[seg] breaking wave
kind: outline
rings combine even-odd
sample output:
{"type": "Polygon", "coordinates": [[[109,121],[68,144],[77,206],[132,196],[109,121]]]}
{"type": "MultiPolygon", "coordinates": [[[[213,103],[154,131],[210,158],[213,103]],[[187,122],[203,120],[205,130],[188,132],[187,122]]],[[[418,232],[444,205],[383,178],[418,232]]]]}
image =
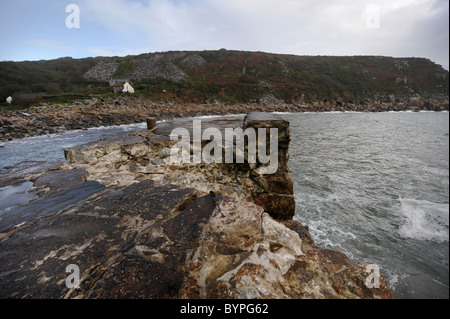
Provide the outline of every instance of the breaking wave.
{"type": "Polygon", "coordinates": [[[420,240],[429,240],[441,243],[449,241],[449,204],[444,204],[434,203],[423,200],[408,199],[400,199],[401,205],[401,211],[405,218],[404,224],[400,226],[399,231],[400,236],[404,238],[410,238],[420,240]]]}

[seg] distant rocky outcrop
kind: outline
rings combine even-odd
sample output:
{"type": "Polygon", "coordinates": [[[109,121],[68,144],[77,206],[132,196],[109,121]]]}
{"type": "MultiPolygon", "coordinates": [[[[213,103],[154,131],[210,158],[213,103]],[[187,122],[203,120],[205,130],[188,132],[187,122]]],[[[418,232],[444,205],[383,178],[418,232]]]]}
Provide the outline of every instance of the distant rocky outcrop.
{"type": "MultiPolygon", "coordinates": [[[[156,55],[148,59],[141,59],[137,60],[135,68],[131,70],[131,75],[128,77],[133,80],[160,79],[176,82],[187,79],[187,74],[185,73],[173,63],[173,60],[179,56],[175,54],[166,54],[164,55],[156,55]]],[[[84,77],[90,79],[103,81],[107,81],[111,80],[119,67],[119,63],[114,60],[104,60],[95,65],[95,66],[84,74],[84,77]]],[[[202,63],[200,56],[196,57],[192,55],[187,60],[186,66],[194,68],[202,63]]]]}
{"type": "Polygon", "coordinates": [[[201,67],[206,64],[206,62],[204,58],[197,54],[191,54],[184,59],[182,60],[182,64],[190,69],[197,69],[201,67]]]}
{"type": "Polygon", "coordinates": [[[263,96],[259,101],[260,104],[265,106],[266,105],[280,105],[284,102],[278,99],[272,94],[267,94],[263,96]]]}
{"type": "Polygon", "coordinates": [[[102,81],[109,81],[113,76],[116,71],[118,66],[119,66],[119,63],[113,60],[105,60],[100,62],[91,69],[84,74],[84,77],[90,79],[102,81]]]}
{"type": "Polygon", "coordinates": [[[172,62],[166,59],[160,59],[156,60],[152,59],[142,59],[137,62],[137,65],[130,78],[134,80],[153,79],[163,79],[172,81],[176,82],[187,79],[187,74],[185,73],[172,62]]]}

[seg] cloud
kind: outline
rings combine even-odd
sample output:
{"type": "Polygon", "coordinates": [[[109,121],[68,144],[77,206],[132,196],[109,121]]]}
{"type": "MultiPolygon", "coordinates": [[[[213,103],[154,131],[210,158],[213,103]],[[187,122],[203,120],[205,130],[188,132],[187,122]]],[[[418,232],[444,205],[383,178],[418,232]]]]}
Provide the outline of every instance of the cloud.
{"type": "Polygon", "coordinates": [[[155,0],[142,1],[120,0],[83,0],[80,5],[84,17],[104,27],[122,39],[132,40],[140,47],[151,47],[154,51],[218,49],[224,47],[230,49],[266,51],[270,52],[315,55],[367,55],[418,56],[427,57],[448,67],[448,1],[436,0],[364,0],[360,1],[340,0],[305,0],[301,1],[291,0],[193,0],[185,1],[173,0],[169,1],[155,0]],[[380,28],[371,28],[367,23],[368,5],[378,8],[380,28]]]}

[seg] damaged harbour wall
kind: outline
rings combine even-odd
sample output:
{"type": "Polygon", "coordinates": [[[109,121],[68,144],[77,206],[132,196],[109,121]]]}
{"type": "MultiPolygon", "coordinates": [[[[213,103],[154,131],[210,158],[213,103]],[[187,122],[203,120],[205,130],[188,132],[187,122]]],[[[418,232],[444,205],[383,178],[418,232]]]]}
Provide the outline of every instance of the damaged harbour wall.
{"type": "Polygon", "coordinates": [[[295,211],[292,178],[288,167],[289,123],[272,114],[252,113],[243,118],[203,120],[204,127],[232,128],[278,128],[277,156],[278,168],[274,174],[261,174],[262,163],[198,163],[172,164],[169,151],[178,142],[170,139],[170,132],[176,126],[190,128],[192,120],[159,123],[157,128],[153,120],[148,121],[148,130],[132,134],[125,133],[115,138],[65,150],[67,163],[22,177],[41,189],[40,198],[0,214],[0,297],[11,298],[276,298],[393,298],[392,292],[382,275],[375,287],[366,283],[371,274],[365,263],[354,264],[342,253],[317,247],[307,228],[293,218],[295,211]],[[79,286],[68,286],[66,267],[74,264],[79,270],[79,286]]]}

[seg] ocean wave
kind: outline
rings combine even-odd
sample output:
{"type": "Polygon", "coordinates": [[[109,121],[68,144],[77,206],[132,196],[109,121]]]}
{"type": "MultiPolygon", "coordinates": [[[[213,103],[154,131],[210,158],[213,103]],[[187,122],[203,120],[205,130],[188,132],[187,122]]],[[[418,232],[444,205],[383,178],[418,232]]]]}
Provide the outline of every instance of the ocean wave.
{"type": "Polygon", "coordinates": [[[428,240],[440,243],[447,242],[449,241],[449,204],[445,204],[435,203],[424,200],[409,199],[405,198],[400,200],[401,204],[401,211],[405,219],[403,224],[399,228],[399,235],[404,238],[408,238],[420,240],[428,240]]]}
{"type": "Polygon", "coordinates": [[[217,115],[201,115],[193,117],[190,118],[194,119],[206,119],[223,118],[230,118],[237,117],[237,118],[246,116],[246,114],[242,113],[244,114],[235,114],[217,115]]]}
{"type": "Polygon", "coordinates": [[[409,279],[410,275],[403,272],[399,270],[397,270],[386,268],[382,268],[382,273],[384,274],[385,278],[388,282],[390,287],[394,293],[395,294],[398,287],[401,286],[407,285],[407,280],[409,279]]]}

